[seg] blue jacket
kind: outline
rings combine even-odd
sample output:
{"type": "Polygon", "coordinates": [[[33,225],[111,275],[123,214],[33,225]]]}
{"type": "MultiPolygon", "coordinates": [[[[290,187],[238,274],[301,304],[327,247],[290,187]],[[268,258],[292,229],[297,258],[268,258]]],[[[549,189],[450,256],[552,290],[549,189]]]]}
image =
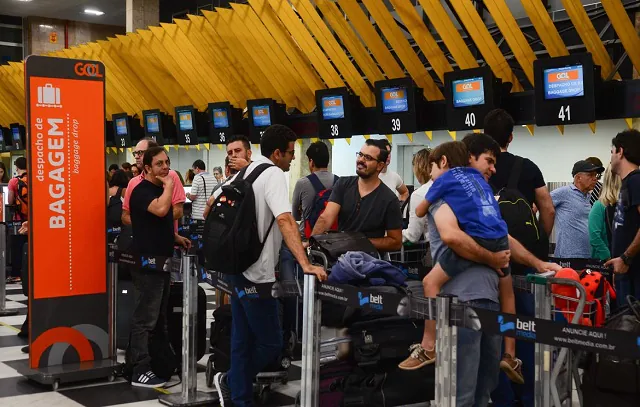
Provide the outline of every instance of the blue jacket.
{"type": "Polygon", "coordinates": [[[327,282],[339,284],[369,285],[378,286],[382,285],[405,286],[406,277],[402,271],[388,262],[378,259],[366,253],[354,251],[350,251],[339,257],[337,262],[332,268],[327,282]]]}

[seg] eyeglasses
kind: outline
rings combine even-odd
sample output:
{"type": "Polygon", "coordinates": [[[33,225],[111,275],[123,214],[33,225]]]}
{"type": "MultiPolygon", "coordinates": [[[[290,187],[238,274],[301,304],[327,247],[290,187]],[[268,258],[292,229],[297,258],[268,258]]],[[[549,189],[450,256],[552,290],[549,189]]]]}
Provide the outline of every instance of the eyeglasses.
{"type": "Polygon", "coordinates": [[[134,157],[136,156],[140,156],[144,155],[145,151],[143,150],[135,150],[137,151],[133,151],[132,153],[134,157]]]}
{"type": "Polygon", "coordinates": [[[371,161],[380,162],[380,160],[369,155],[361,152],[356,152],[356,157],[359,158],[363,158],[367,161],[371,161]]]}
{"type": "Polygon", "coordinates": [[[599,180],[602,178],[603,174],[601,173],[597,173],[596,175],[596,179],[599,180]]]}

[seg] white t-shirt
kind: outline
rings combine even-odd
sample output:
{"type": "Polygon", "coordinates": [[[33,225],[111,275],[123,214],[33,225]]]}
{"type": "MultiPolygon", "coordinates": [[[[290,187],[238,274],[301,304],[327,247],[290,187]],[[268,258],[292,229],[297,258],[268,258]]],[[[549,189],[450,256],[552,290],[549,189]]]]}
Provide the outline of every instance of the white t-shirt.
{"type": "MultiPolygon", "coordinates": [[[[256,199],[257,219],[257,226],[260,239],[264,242],[264,237],[273,219],[284,213],[291,213],[291,205],[288,198],[287,181],[284,172],[279,168],[274,166],[265,170],[256,180],[253,184],[254,195],[256,199]]],[[[283,238],[277,223],[275,220],[265,243],[260,258],[243,273],[244,277],[254,283],[264,283],[275,282],[275,268],[283,238]]],[[[273,164],[267,157],[255,155],[253,161],[249,166],[245,175],[246,177],[261,163],[273,164]]],[[[219,196],[223,190],[219,189],[214,192],[215,197],[219,196]]]]}
{"type": "Polygon", "coordinates": [[[389,188],[395,193],[398,198],[399,194],[397,189],[404,184],[402,179],[399,174],[393,171],[387,169],[387,172],[381,172],[379,175],[380,180],[389,188]]]}
{"type": "Polygon", "coordinates": [[[420,218],[416,215],[416,209],[419,204],[426,199],[426,195],[433,182],[430,180],[429,182],[423,185],[411,194],[409,213],[409,223],[407,229],[402,230],[403,242],[409,241],[415,243],[416,243],[424,236],[425,240],[429,241],[427,221],[427,216],[420,218]]]}

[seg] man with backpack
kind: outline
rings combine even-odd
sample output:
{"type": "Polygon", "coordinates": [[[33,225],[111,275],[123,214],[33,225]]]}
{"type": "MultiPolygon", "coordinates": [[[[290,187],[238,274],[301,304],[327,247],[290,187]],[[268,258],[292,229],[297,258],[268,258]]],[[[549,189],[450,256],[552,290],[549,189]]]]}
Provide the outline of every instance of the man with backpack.
{"type": "MultiPolygon", "coordinates": [[[[330,157],[327,145],[320,141],[311,144],[306,152],[309,164],[309,170],[311,174],[298,180],[294,188],[292,207],[293,218],[300,223],[300,233],[303,240],[308,240],[315,224],[327,205],[334,183],[338,180],[337,176],[328,171],[330,157]]],[[[280,280],[295,280],[296,276],[302,278],[301,274],[296,273],[296,262],[290,250],[283,244],[280,254],[280,280]]],[[[284,298],[283,330],[286,336],[295,329],[296,307],[297,298],[284,298]]],[[[302,332],[296,332],[296,335],[300,336],[302,332]]],[[[300,306],[300,317],[302,310],[300,306]]]]}
{"type": "MultiPolygon", "coordinates": [[[[12,220],[15,222],[24,222],[28,220],[28,185],[27,162],[26,157],[18,157],[14,163],[17,175],[8,182],[8,204],[13,207],[14,211],[12,220]]],[[[22,250],[23,246],[27,241],[27,235],[11,235],[12,264],[11,271],[8,282],[16,283],[21,281],[22,259],[22,250]]]]}
{"type": "MultiPolygon", "coordinates": [[[[484,131],[496,141],[502,150],[495,165],[495,174],[490,178],[489,182],[497,196],[502,217],[506,222],[510,236],[517,240],[530,252],[543,261],[548,258],[548,236],[553,229],[555,210],[547,187],[542,174],[537,165],[528,159],[512,154],[507,151],[513,139],[514,121],[508,113],[501,109],[495,109],[488,113],[484,122],[484,131]],[[538,209],[540,221],[535,217],[534,206],[538,209]]],[[[499,387],[490,395],[495,406],[511,406],[517,397],[526,407],[533,406],[534,384],[534,347],[532,343],[517,341],[516,346],[516,353],[522,361],[524,385],[513,385],[505,374],[501,372],[499,387]]],[[[516,289],[515,294],[516,313],[534,317],[535,307],[533,295],[516,289]]],[[[513,275],[525,275],[537,271],[512,259],[511,266],[513,275]]]]}
{"type": "MultiPolygon", "coordinates": [[[[291,162],[294,158],[296,134],[284,125],[273,125],[266,129],[261,139],[261,155],[255,159],[229,182],[230,188],[223,187],[214,192],[215,201],[205,224],[204,239],[204,250],[209,268],[228,274],[228,281],[236,290],[245,291],[258,284],[275,282],[275,264],[283,239],[305,273],[315,275],[321,280],[326,280],[327,276],[324,269],[310,263],[303,248],[297,225],[292,215],[287,192],[287,179],[284,172],[289,170],[291,162]]],[[[231,355],[231,368],[228,372],[216,374],[214,381],[222,407],[244,407],[253,405],[253,380],[258,373],[277,360],[282,351],[282,331],[280,325],[278,301],[273,298],[249,298],[253,295],[233,295],[231,299],[232,316],[231,355]]]]}

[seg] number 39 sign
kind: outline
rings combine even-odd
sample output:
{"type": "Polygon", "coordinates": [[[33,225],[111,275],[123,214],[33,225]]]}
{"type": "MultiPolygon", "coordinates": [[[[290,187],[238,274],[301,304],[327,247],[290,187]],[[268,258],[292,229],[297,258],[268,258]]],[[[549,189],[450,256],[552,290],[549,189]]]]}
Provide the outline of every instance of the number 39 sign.
{"type": "Polygon", "coordinates": [[[376,96],[376,107],[378,118],[378,134],[394,134],[413,133],[419,130],[418,112],[422,113],[425,102],[422,90],[416,86],[410,78],[401,78],[375,82],[376,96]]]}

